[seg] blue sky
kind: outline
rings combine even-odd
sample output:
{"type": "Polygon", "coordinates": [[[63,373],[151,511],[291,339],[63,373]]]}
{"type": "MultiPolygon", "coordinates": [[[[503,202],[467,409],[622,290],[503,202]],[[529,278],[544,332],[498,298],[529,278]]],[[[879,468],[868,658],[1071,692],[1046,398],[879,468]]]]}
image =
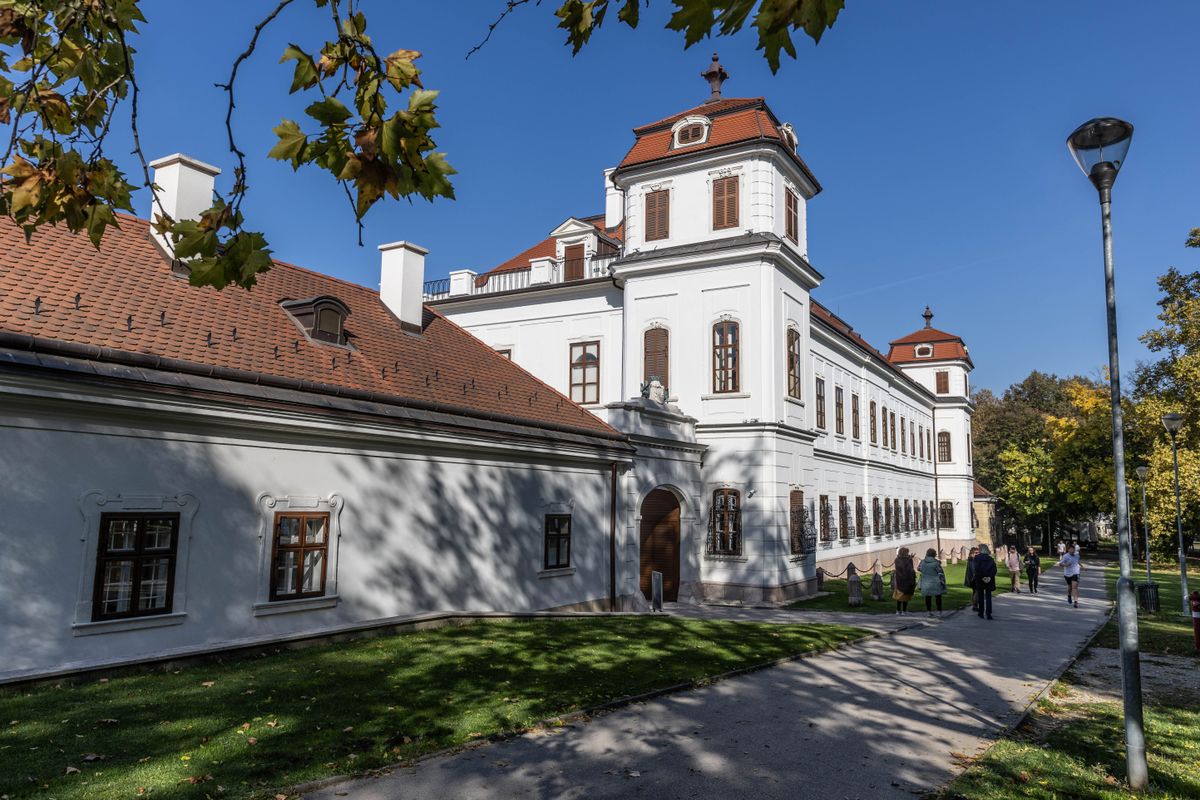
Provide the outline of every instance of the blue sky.
{"type": "MultiPolygon", "coordinates": [[[[503,4],[501,0],[425,3],[363,2],[379,49],[418,48],[427,87],[441,89],[439,145],[456,169],[457,201],[383,203],[369,214],[362,249],[345,198],[325,173],[293,170],[265,158],[280,118],[299,118],[307,99],[287,96],[291,68],[276,62],[288,40],[313,51],[326,35],[328,13],[300,0],[266,32],[241,77],[236,129],[249,158],[248,226],[265,232],[278,257],[373,287],[378,284],[378,243],[408,238],[429,248],[428,278],[459,268],[487,269],[539,239],[566,217],[603,211],[602,170],[617,163],[632,142],[631,128],[700,103],[708,92],[699,75],[715,48],[730,74],[725,96],[765,96],[780,119],[794,123],[803,156],[826,189],[809,204],[809,257],[827,279],[815,294],[878,347],[918,327],[926,303],[936,312],[935,325],[964,336],[976,363],[975,385],[1002,389],[1034,368],[1062,374],[1096,374],[1106,361],[1101,253],[1096,194],[1065,151],[1065,136],[1091,116],[1121,116],[1137,126],[1133,146],[1115,189],[1114,223],[1123,370],[1149,355],[1136,337],[1155,323],[1156,277],[1170,266],[1200,269],[1200,253],[1182,247],[1189,227],[1200,226],[1196,33],[1200,28],[1200,3],[1061,2],[1024,4],[853,0],[819,45],[799,40],[799,57],[772,76],[749,34],[703,42],[685,52],[681,35],[662,29],[670,5],[654,0],[637,32],[611,22],[578,57],[572,57],[552,16],[553,0],[520,9],[501,26],[480,54],[463,59],[503,4]]],[[[138,40],[142,139],[148,157],[181,151],[224,168],[223,188],[233,167],[224,139],[222,93],[214,88],[271,2],[145,0],[148,23],[138,40]]],[[[132,173],[127,140],[119,133],[109,151],[132,173]]]]}

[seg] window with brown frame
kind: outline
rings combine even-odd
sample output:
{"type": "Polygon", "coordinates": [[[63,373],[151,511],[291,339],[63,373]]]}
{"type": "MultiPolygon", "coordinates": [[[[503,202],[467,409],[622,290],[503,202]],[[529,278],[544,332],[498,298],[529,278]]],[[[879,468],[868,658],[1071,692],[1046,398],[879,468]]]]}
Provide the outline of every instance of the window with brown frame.
{"type": "Polygon", "coordinates": [[[916,438],[916,426],[910,422],[909,431],[909,453],[915,457],[917,453],[916,438]]]}
{"type": "Polygon", "coordinates": [[[823,378],[815,378],[815,404],[816,424],[818,428],[824,429],[826,425],[825,392],[825,383],[823,378]]]}
{"type": "Polygon", "coordinates": [[[872,444],[878,444],[877,421],[877,405],[876,401],[871,401],[869,405],[869,430],[870,440],[872,444]]]}
{"type": "Polygon", "coordinates": [[[865,505],[862,497],[855,497],[855,518],[857,535],[861,537],[865,535],[865,505]]]}
{"type": "Polygon", "coordinates": [[[949,394],[949,375],[948,371],[938,371],[935,373],[936,385],[936,394],[949,394]]]}
{"type": "Polygon", "coordinates": [[[938,432],[938,452],[938,461],[944,463],[951,461],[951,441],[949,432],[938,432]]]}
{"type": "Polygon", "coordinates": [[[939,527],[943,529],[950,529],[954,528],[954,508],[952,502],[941,502],[939,507],[940,511],[939,516],[939,527]]]}
{"type": "Polygon", "coordinates": [[[785,189],[785,236],[794,243],[798,243],[798,198],[796,194],[790,190],[785,189]]]}
{"type": "Polygon", "coordinates": [[[852,435],[854,439],[860,439],[860,404],[859,395],[852,393],[851,400],[851,425],[852,435]]]}
{"type": "Polygon", "coordinates": [[[917,439],[919,450],[919,456],[922,461],[925,457],[925,435],[923,426],[920,426],[918,430],[917,439]]]}
{"type": "Polygon", "coordinates": [[[900,434],[901,450],[903,454],[907,454],[907,432],[906,427],[907,421],[903,418],[900,419],[900,434]]]}
{"type": "Polygon", "coordinates": [[[877,497],[872,499],[873,532],[875,536],[879,536],[884,532],[882,526],[882,512],[880,499],[877,497]]]}
{"type": "Polygon", "coordinates": [[[789,494],[789,529],[790,547],[792,555],[801,555],[807,552],[805,544],[805,533],[807,512],[804,503],[804,494],[802,490],[792,489],[789,494]]]}
{"type": "Polygon", "coordinates": [[[270,597],[272,601],[324,596],[327,564],[329,513],[304,513],[280,512],[275,515],[274,524],[270,597]]]}
{"type": "Polygon", "coordinates": [[[895,451],[898,445],[897,440],[896,417],[895,412],[890,412],[890,433],[891,449],[895,451]]]}
{"type": "Polygon", "coordinates": [[[732,393],[740,391],[740,334],[739,323],[732,321],[722,321],[713,325],[713,393],[732,393]]]}
{"type": "Polygon", "coordinates": [[[708,549],[708,553],[714,555],[740,555],[742,543],[741,530],[741,515],[740,492],[734,489],[725,488],[714,490],[708,549]]]}
{"type": "Polygon", "coordinates": [[[884,448],[888,448],[889,437],[888,436],[888,412],[886,406],[881,407],[881,429],[882,437],[881,446],[884,448]]]}
{"type": "Polygon", "coordinates": [[[714,230],[733,228],[739,225],[739,178],[735,176],[714,179],[712,186],[712,207],[713,211],[712,224],[714,230]]]}
{"type": "Polygon", "coordinates": [[[665,387],[670,387],[669,361],[669,331],[665,328],[657,327],[646,330],[644,334],[644,382],[648,384],[655,378],[665,387]]]}
{"type": "Polygon", "coordinates": [[[573,281],[582,280],[585,276],[585,249],[583,244],[577,244],[568,246],[564,248],[564,281],[573,281]]]}
{"type": "Polygon", "coordinates": [[[570,567],[571,533],[571,514],[549,514],[545,516],[544,529],[544,552],[543,569],[558,569],[570,567]]]}
{"type": "Polygon", "coordinates": [[[844,435],[845,431],[844,406],[844,396],[842,387],[836,385],[835,390],[835,429],[838,434],[844,435]]]}
{"type": "Polygon", "coordinates": [[[102,514],[93,594],[92,621],[167,614],[171,612],[179,523],[179,514],[102,514]]]}
{"type": "Polygon", "coordinates": [[[912,511],[910,502],[906,499],[903,506],[904,510],[904,526],[906,531],[910,531],[912,528],[912,511]]]}
{"type": "Polygon", "coordinates": [[[677,132],[677,140],[679,145],[687,145],[701,140],[704,136],[704,125],[697,123],[685,125],[677,132]]]}
{"type": "Polygon", "coordinates": [[[789,396],[795,399],[802,399],[802,360],[803,356],[800,332],[793,328],[788,328],[786,337],[787,353],[787,366],[788,392],[789,396]]]}
{"type": "Polygon", "coordinates": [[[884,531],[889,534],[893,532],[892,521],[893,518],[891,502],[890,498],[884,498],[884,516],[885,526],[884,531]]]}
{"type": "Polygon", "coordinates": [[[500,355],[507,359],[512,360],[512,349],[499,349],[494,352],[500,355]]]}
{"type": "Polygon", "coordinates": [[[571,343],[570,348],[570,396],[573,401],[582,404],[594,404],[600,402],[600,371],[599,341],[571,343]]]}
{"type": "Polygon", "coordinates": [[[968,433],[967,436],[966,447],[967,463],[969,466],[972,462],[972,443],[971,434],[968,433]]]}
{"type": "Polygon", "coordinates": [[[644,198],[645,226],[645,237],[647,241],[661,240],[669,237],[669,224],[670,208],[669,189],[647,192],[644,198]]]}
{"type": "Polygon", "coordinates": [[[820,536],[822,541],[831,541],[831,523],[830,519],[831,513],[827,495],[820,495],[819,500],[820,528],[820,536]]]}
{"type": "Polygon", "coordinates": [[[849,504],[846,496],[839,496],[839,518],[840,538],[847,539],[851,534],[849,522],[850,521],[849,504]]]}
{"type": "Polygon", "coordinates": [[[926,450],[928,459],[932,460],[933,456],[932,429],[926,429],[926,450]]]}

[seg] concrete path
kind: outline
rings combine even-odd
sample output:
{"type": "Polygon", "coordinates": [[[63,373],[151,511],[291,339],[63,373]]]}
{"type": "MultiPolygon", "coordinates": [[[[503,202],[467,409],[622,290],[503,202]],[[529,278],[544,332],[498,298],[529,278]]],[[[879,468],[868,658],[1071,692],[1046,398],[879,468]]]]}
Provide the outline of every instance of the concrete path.
{"type": "Polygon", "coordinates": [[[783,798],[910,798],[943,785],[956,774],[958,754],[975,755],[1016,718],[1105,619],[1107,610],[1102,569],[1085,570],[1081,608],[1066,605],[1060,571],[1047,573],[1043,593],[996,596],[994,621],[981,620],[966,610],[945,621],[651,701],[638,704],[546,734],[528,735],[429,760],[383,776],[344,782],[304,794],[305,800],[433,798],[783,798]]]}
{"type": "MultiPolygon", "coordinates": [[[[798,611],[782,608],[665,603],[664,612],[674,615],[697,619],[712,619],[779,624],[814,623],[847,625],[879,632],[891,632],[925,624],[932,625],[943,624],[938,619],[926,617],[922,599],[920,595],[910,606],[915,610],[920,605],[920,610],[901,616],[890,614],[871,614],[862,612],[812,611],[798,611]]],[[[954,613],[947,609],[945,617],[950,617],[954,613]]]]}

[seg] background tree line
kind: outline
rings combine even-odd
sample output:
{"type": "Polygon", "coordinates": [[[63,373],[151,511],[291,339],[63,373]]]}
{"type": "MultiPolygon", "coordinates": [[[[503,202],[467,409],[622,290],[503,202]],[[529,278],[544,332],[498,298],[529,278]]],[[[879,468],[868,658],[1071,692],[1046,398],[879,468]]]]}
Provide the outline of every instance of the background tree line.
{"type": "MultiPolygon", "coordinates": [[[[1036,371],[998,395],[985,388],[974,393],[975,474],[978,480],[1000,498],[998,520],[1002,530],[1045,531],[1053,540],[1070,524],[1115,511],[1108,375],[1061,377],[1036,371]]],[[[1185,545],[1191,547],[1200,519],[1200,354],[1200,270],[1187,273],[1172,267],[1156,281],[1162,294],[1158,326],[1139,337],[1158,358],[1137,364],[1123,399],[1128,486],[1137,542],[1141,543],[1141,487],[1134,468],[1147,464],[1146,496],[1151,549],[1163,554],[1176,552],[1175,505],[1171,442],[1160,420],[1167,411],[1181,413],[1186,420],[1178,436],[1180,484],[1185,545]]],[[[1200,248],[1200,230],[1192,229],[1185,245],[1200,248]]]]}

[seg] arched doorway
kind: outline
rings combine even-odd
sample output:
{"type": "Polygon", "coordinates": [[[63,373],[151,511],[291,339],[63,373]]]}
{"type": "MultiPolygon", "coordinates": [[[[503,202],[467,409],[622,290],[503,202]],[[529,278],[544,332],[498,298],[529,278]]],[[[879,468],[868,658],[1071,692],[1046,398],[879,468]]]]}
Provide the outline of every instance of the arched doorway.
{"type": "Polygon", "coordinates": [[[680,544],[680,505],[678,499],[668,490],[658,488],[649,493],[642,504],[640,530],[640,588],[648,600],[651,592],[651,571],[660,571],[663,575],[663,597],[665,601],[677,601],[679,589],[680,544]]]}

